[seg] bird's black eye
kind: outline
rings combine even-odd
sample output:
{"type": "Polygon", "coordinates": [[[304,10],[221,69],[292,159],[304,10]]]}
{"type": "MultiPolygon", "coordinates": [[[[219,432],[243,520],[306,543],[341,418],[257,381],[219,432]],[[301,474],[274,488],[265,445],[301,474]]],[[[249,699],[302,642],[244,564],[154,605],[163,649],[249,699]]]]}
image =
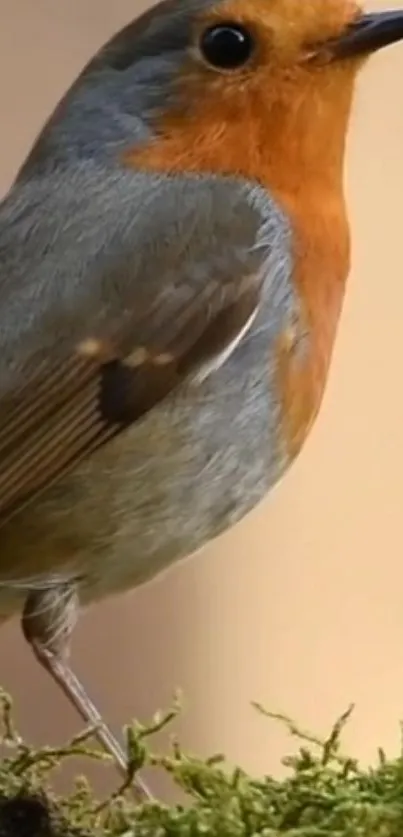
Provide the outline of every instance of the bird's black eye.
{"type": "Polygon", "coordinates": [[[234,70],[239,68],[246,64],[251,56],[254,46],[253,38],[248,30],[242,25],[230,22],[224,22],[210,27],[203,32],[200,42],[200,49],[205,60],[214,68],[225,70],[234,70]]]}

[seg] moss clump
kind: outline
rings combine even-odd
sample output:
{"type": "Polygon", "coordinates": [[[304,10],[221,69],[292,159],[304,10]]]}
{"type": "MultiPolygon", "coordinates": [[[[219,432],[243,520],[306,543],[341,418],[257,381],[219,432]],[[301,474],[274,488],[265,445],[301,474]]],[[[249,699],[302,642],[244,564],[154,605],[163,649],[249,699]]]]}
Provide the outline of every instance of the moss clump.
{"type": "Polygon", "coordinates": [[[268,775],[260,779],[249,776],[241,769],[227,770],[222,756],[201,760],[182,752],[176,740],[169,756],[154,755],[147,741],[153,733],[172,721],[179,709],[177,704],[166,716],[158,715],[148,727],[137,724],[127,727],[126,734],[129,762],[127,782],[107,800],[99,803],[85,779],[78,780],[74,791],[67,797],[56,796],[51,787],[52,772],[63,759],[78,755],[88,758],[106,758],[90,746],[91,731],[85,732],[60,749],[45,748],[36,751],[20,739],[13,723],[10,700],[5,693],[0,693],[3,712],[3,743],[8,746],[8,754],[0,763],[0,837],[124,837],[242,837],[329,837],[403,837],[403,751],[399,758],[389,761],[381,750],[376,766],[364,769],[353,759],[340,754],[340,741],[343,729],[351,713],[351,707],[336,723],[325,742],[299,730],[289,718],[267,712],[257,707],[262,714],[286,724],[290,733],[299,739],[299,749],[284,760],[289,775],[280,781],[268,775]],[[189,795],[188,805],[170,805],[157,802],[136,805],[130,792],[130,785],[136,772],[146,764],[150,764],[169,772],[178,786],[189,795]]]}

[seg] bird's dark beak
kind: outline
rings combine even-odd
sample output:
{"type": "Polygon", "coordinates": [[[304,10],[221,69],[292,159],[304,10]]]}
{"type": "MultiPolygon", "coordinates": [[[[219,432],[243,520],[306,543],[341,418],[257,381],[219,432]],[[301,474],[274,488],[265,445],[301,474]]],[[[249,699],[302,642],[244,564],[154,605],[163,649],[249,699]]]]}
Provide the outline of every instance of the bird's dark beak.
{"type": "Polygon", "coordinates": [[[327,42],[324,46],[330,60],[340,60],[346,58],[363,57],[384,47],[403,39],[403,9],[360,15],[339,37],[327,42]]]}

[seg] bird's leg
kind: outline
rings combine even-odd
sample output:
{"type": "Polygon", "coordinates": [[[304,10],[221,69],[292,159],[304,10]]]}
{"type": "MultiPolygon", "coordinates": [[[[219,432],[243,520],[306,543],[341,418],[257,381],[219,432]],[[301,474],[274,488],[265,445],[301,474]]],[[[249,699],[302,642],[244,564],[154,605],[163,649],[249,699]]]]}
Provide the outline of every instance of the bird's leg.
{"type": "MultiPolygon", "coordinates": [[[[109,728],[105,723],[80,682],[67,662],[71,635],[77,619],[79,602],[76,588],[72,583],[29,592],[22,616],[22,629],[25,637],[42,667],[47,671],[79,713],[84,722],[96,727],[95,734],[103,748],[112,755],[119,770],[123,776],[127,777],[127,759],[122,749],[109,728]]],[[[154,798],[139,776],[135,778],[134,787],[136,794],[141,801],[154,798]]]]}

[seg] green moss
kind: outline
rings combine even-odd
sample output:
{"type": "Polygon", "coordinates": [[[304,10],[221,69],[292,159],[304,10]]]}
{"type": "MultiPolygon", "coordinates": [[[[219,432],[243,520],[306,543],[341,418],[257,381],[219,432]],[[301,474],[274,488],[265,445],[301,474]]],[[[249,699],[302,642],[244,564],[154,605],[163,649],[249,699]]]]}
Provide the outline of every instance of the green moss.
{"type": "Polygon", "coordinates": [[[105,758],[98,750],[90,748],[91,730],[77,737],[61,749],[46,748],[36,751],[20,739],[13,723],[10,698],[2,692],[0,698],[3,709],[3,743],[8,746],[8,754],[0,763],[0,837],[91,837],[95,835],[153,837],[272,837],[284,834],[288,837],[320,837],[330,835],[341,837],[403,837],[403,756],[389,761],[380,750],[377,766],[363,769],[355,760],[341,754],[340,745],[343,729],[351,714],[351,707],[335,724],[327,740],[323,741],[298,729],[290,719],[270,713],[256,706],[262,714],[286,725],[290,733],[299,740],[299,748],[284,760],[289,773],[282,781],[268,775],[259,779],[249,776],[241,768],[229,769],[219,755],[203,761],[183,752],[174,740],[170,756],[154,755],[149,746],[149,739],[155,731],[172,722],[179,710],[177,703],[166,716],[158,715],[148,727],[135,724],[126,729],[129,764],[127,787],[120,787],[110,799],[99,804],[86,780],[79,780],[74,790],[68,797],[58,797],[52,790],[52,772],[63,760],[80,754],[88,759],[105,758]],[[168,805],[158,802],[135,805],[129,787],[135,772],[146,764],[151,764],[170,773],[179,787],[188,793],[188,805],[168,805]]]}

